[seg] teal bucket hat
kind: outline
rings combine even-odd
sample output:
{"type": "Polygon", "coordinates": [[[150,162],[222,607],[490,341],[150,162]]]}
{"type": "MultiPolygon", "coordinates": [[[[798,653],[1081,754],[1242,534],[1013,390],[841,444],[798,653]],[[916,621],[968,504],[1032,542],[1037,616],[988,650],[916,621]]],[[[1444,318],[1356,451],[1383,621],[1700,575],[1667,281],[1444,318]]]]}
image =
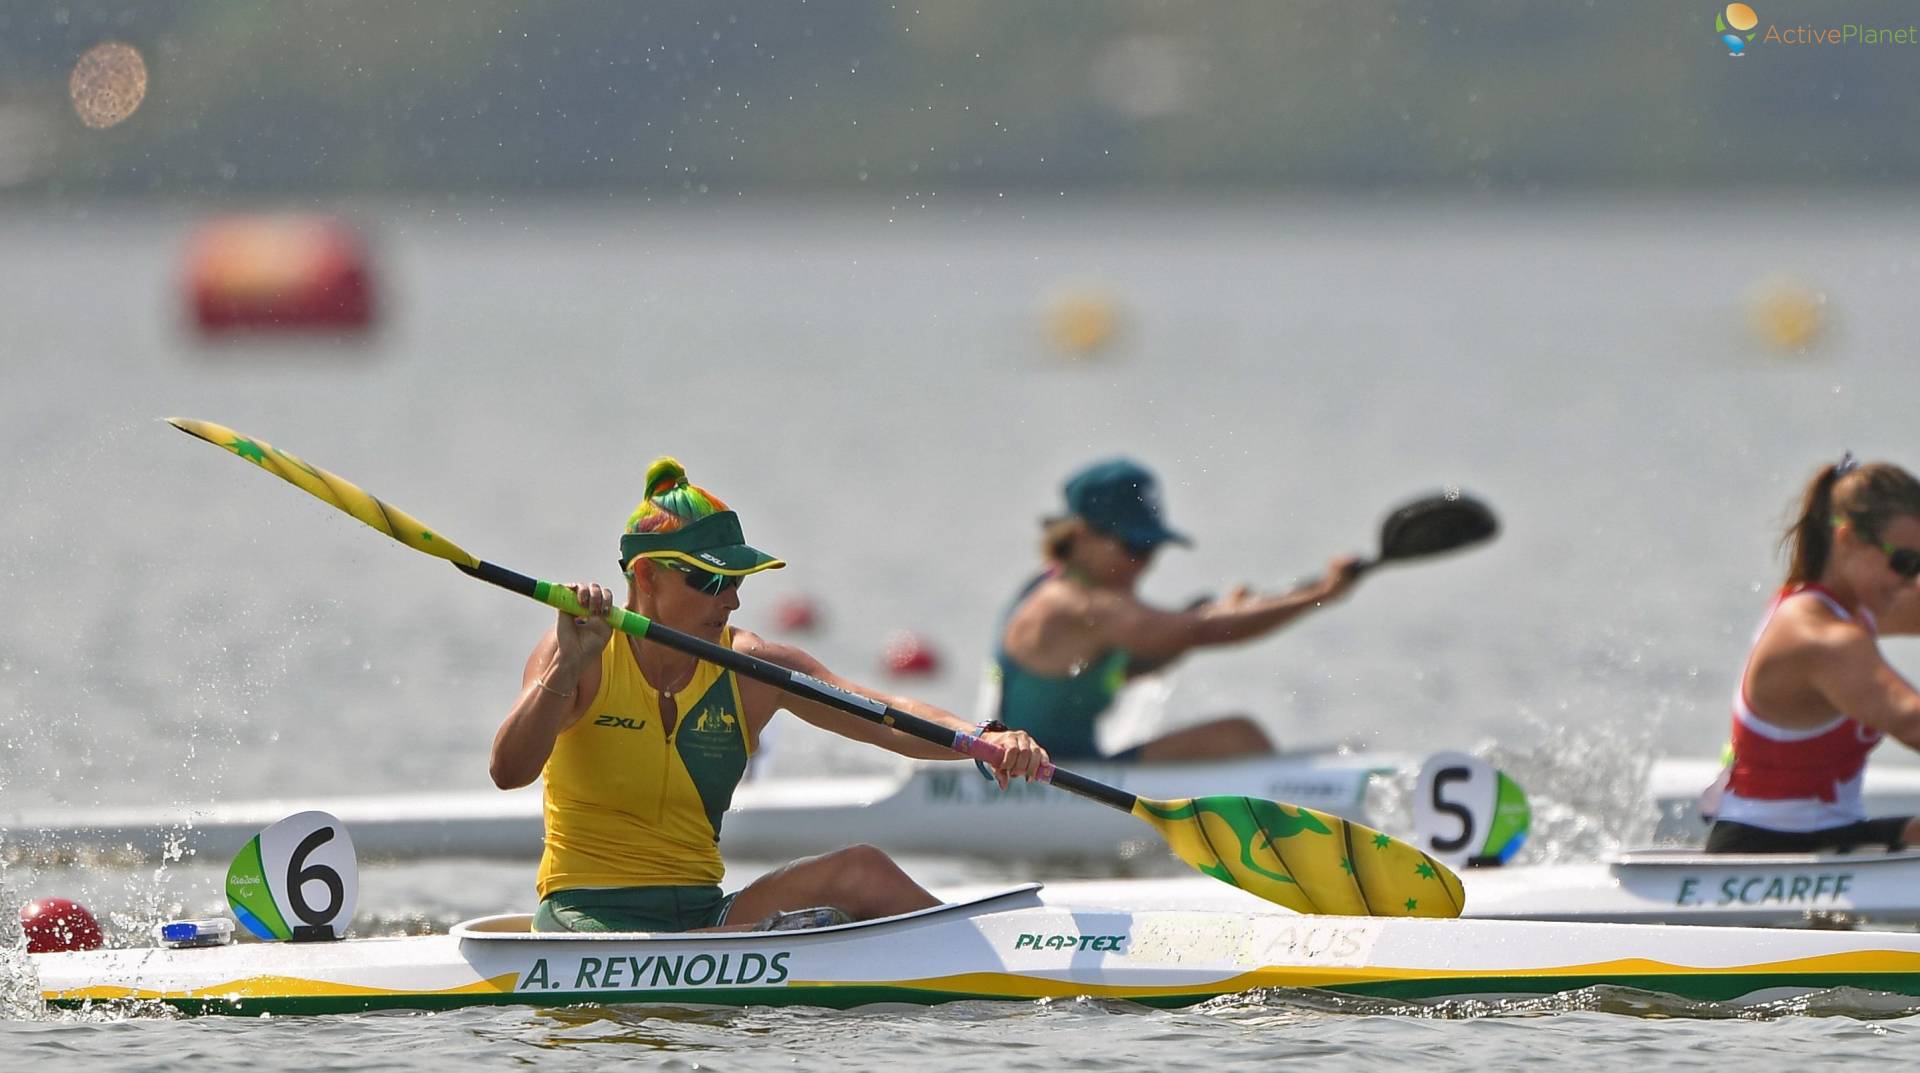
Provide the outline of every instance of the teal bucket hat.
{"type": "Polygon", "coordinates": [[[1063,488],[1067,508],[1095,529],[1119,539],[1131,547],[1150,548],[1169,542],[1190,546],[1192,542],[1188,537],[1168,527],[1163,520],[1156,479],[1143,465],[1126,458],[1116,458],[1091,465],[1070,477],[1063,488]]]}

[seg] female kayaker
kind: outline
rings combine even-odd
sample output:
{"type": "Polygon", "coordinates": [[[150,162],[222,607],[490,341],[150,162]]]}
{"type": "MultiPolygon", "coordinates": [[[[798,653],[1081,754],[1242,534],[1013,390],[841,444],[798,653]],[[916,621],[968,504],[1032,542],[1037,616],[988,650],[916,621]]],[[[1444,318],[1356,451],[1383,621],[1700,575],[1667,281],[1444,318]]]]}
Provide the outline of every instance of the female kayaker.
{"type": "Polygon", "coordinates": [[[1913,817],[1866,818],[1860,788],[1868,755],[1885,735],[1920,750],[1920,693],[1884,660],[1877,642],[1879,633],[1920,633],[1920,482],[1900,468],[1888,463],[1858,464],[1850,455],[1821,469],[1803,493],[1798,518],[1782,539],[1791,557],[1784,585],[1772,599],[1733,697],[1731,760],[1705,848],[1710,852],[1806,852],[1867,846],[1895,848],[1920,842],[1920,820],[1913,817]]]}
{"type": "MultiPolygon", "coordinates": [[[[494,739],[490,771],[497,786],[513,789],[543,777],[545,838],[538,878],[537,930],[680,931],[711,927],[798,926],[895,914],[939,904],[884,854],[866,845],[792,862],[728,896],[717,886],[725,870],[717,847],[723,814],[768,721],[782,708],[826,730],[914,758],[960,760],[956,753],[667,648],[612,631],[604,619],[614,595],[596,583],[571,586],[590,616],[560,615],[524,665],[522,690],[494,739]]],[[[667,626],[893,705],[935,723],[974,731],[965,719],[909,698],[883,695],[837,676],[805,652],[728,625],[743,577],[786,564],[745,544],[737,515],[712,493],[690,483],[679,462],[662,457],[646,471],[646,497],[633,513],[621,542],[620,562],[629,582],[625,607],[667,626]]],[[[1027,733],[989,730],[981,736],[1004,750],[998,781],[1035,776],[1048,756],[1027,733]]]]}
{"type": "MultiPolygon", "coordinates": [[[[1160,610],[1143,603],[1134,589],[1161,546],[1190,541],[1164,524],[1154,477],[1140,464],[1124,458],[1100,462],[1077,473],[1064,484],[1066,514],[1046,522],[1042,538],[1046,568],[1020,590],[999,626],[993,671],[998,696],[990,703],[1002,723],[1033,733],[1059,760],[1102,758],[1094,738],[1097,722],[1130,677],[1164,668],[1195,648],[1229,644],[1261,637],[1345,594],[1355,583],[1357,558],[1335,557],[1322,578],[1285,594],[1253,595],[1245,586],[1181,612],[1160,610]]],[[[1274,747],[1259,725],[1246,716],[1228,716],[1175,731],[1105,759],[1163,762],[1270,753],[1274,747]]]]}

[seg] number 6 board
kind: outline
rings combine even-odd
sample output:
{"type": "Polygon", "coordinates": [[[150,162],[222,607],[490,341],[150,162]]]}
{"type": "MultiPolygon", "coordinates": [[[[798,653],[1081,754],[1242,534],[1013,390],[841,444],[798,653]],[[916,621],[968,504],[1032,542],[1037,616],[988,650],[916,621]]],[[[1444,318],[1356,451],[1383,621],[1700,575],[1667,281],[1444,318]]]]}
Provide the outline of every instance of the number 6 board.
{"type": "Polygon", "coordinates": [[[343,823],[333,816],[316,810],[294,814],[266,828],[246,845],[230,865],[226,883],[228,901],[238,921],[262,940],[314,940],[343,938],[354,911],[357,894],[357,868],[352,842],[343,823]]]}

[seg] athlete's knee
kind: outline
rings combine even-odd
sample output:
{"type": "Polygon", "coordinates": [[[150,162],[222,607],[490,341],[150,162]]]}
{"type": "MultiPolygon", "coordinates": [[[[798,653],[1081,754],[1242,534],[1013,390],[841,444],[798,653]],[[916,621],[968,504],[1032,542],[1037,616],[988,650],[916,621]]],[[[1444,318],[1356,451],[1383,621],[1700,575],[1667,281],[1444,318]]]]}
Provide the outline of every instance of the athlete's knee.
{"type": "Polygon", "coordinates": [[[836,874],[845,878],[858,881],[881,879],[902,873],[897,864],[885,852],[870,844],[857,844],[838,851],[834,856],[836,874]]]}
{"type": "Polygon", "coordinates": [[[829,886],[836,896],[847,901],[859,902],[869,895],[888,888],[906,875],[886,853],[871,844],[857,844],[831,854],[829,886]]]}

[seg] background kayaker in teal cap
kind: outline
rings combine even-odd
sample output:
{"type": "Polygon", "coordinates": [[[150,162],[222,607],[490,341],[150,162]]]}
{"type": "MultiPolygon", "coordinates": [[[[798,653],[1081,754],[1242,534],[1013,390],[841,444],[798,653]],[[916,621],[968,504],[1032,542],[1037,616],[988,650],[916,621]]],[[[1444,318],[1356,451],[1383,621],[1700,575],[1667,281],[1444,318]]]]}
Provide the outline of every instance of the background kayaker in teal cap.
{"type": "MultiPolygon", "coordinates": [[[[1166,667],[1194,648],[1246,641],[1274,631],[1301,614],[1341,596],[1355,583],[1356,558],[1344,555],[1331,561],[1324,577],[1282,595],[1254,595],[1244,586],[1184,611],[1160,610],[1142,603],[1134,590],[1159,549],[1169,543],[1192,544],[1165,523],[1155,479],[1145,467],[1127,458],[1118,458],[1096,463],[1073,475],[1064,486],[1067,515],[1046,521],[1042,544],[1048,567],[1021,589],[1001,622],[995,648],[998,720],[1046,742],[1049,753],[1058,761],[1102,758],[1094,738],[1097,722],[1130,677],[1166,667]]],[[[1177,761],[1266,753],[1275,748],[1262,728],[1247,716],[1228,716],[1176,730],[1107,759],[1177,761]]]]}

